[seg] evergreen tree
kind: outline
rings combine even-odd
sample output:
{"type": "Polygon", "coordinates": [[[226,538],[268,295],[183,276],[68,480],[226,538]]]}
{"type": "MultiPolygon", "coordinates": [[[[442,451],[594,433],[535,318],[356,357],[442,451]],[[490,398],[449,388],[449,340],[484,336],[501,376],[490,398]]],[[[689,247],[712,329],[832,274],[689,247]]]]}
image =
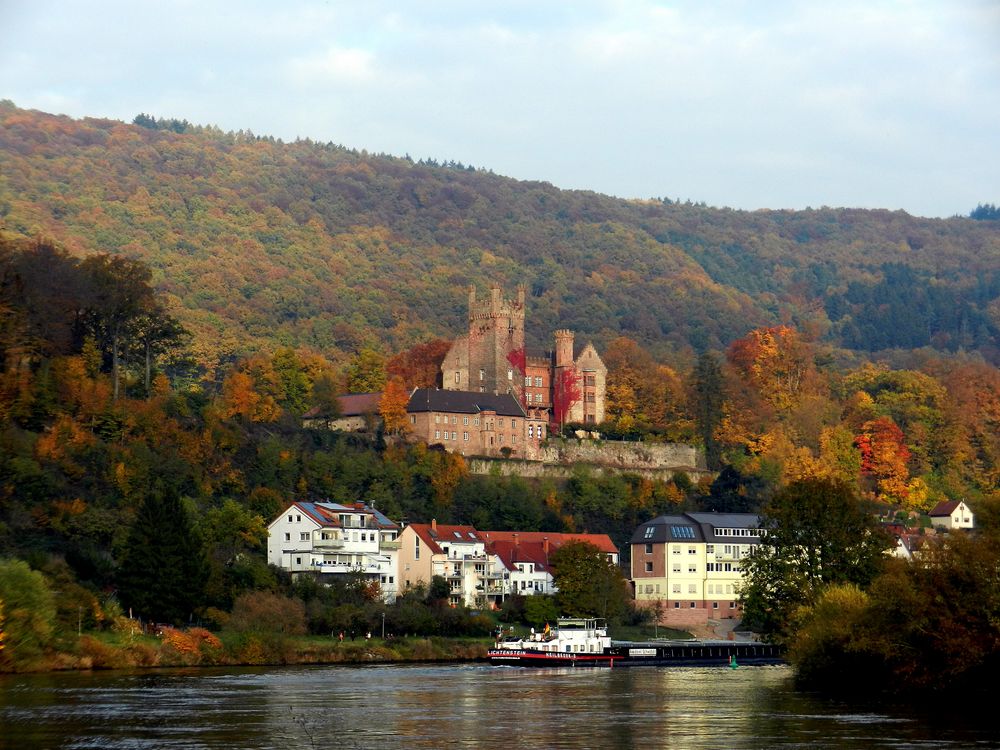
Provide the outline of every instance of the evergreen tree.
{"type": "Polygon", "coordinates": [[[706,353],[699,357],[694,373],[692,400],[692,408],[704,446],[707,464],[710,469],[719,469],[721,449],[715,438],[715,431],[722,419],[722,408],[724,397],[722,372],[718,361],[713,355],[706,353]]]}
{"type": "Polygon", "coordinates": [[[159,622],[181,623],[201,604],[208,573],[208,564],[200,536],[191,522],[176,490],[159,487],[143,500],[130,534],[118,577],[121,602],[136,615],[159,622]]]}

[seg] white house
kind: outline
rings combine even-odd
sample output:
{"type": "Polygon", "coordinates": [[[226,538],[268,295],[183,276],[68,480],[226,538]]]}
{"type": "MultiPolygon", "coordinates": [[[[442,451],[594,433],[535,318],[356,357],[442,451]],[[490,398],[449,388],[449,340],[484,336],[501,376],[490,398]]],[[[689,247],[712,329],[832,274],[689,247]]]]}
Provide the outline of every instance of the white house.
{"type": "Polygon", "coordinates": [[[437,524],[433,519],[430,524],[410,524],[400,533],[399,580],[403,588],[420,584],[429,585],[433,576],[441,576],[449,584],[449,604],[482,608],[494,607],[503,597],[502,575],[496,568],[496,558],[486,551],[484,538],[472,527],[437,524]]]}
{"type": "Polygon", "coordinates": [[[969,529],[974,527],[974,515],[963,501],[948,501],[939,503],[930,511],[929,515],[933,526],[942,526],[949,529],[969,529]]]}
{"type": "Polygon", "coordinates": [[[399,527],[380,512],[361,503],[342,505],[334,503],[294,502],[268,526],[268,562],[295,575],[307,574],[317,576],[322,582],[332,576],[362,573],[367,579],[380,583],[383,599],[393,601],[398,590],[397,563],[399,527]]]}

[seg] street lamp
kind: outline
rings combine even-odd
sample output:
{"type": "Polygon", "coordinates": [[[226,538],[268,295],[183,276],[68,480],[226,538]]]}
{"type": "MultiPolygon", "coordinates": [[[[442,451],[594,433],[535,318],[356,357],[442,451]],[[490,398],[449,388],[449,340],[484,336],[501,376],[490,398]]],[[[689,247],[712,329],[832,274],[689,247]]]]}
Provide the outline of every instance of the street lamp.
{"type": "Polygon", "coordinates": [[[383,610],[381,614],[382,622],[382,639],[384,642],[385,638],[385,611],[383,610]]]}

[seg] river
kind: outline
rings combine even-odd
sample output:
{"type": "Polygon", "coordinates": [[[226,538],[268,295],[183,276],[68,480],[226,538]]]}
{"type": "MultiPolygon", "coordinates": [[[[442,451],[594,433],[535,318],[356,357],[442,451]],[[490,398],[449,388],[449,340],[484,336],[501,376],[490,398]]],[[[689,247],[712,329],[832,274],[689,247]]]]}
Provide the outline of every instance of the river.
{"type": "Polygon", "coordinates": [[[950,701],[936,717],[879,708],[862,710],[793,691],[788,667],[580,669],[535,670],[477,665],[249,668],[0,676],[0,749],[52,748],[116,750],[226,748],[357,749],[486,748],[508,750],[527,748],[802,748],[1000,748],[1000,723],[971,725],[960,701],[950,701]]]}

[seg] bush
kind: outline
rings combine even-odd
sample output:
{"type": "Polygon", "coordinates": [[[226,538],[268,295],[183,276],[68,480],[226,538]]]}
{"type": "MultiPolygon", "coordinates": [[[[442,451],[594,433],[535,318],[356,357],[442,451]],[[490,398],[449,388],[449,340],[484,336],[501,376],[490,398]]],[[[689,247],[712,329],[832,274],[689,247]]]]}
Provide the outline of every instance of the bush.
{"type": "Polygon", "coordinates": [[[227,628],[235,632],[278,635],[301,635],[307,632],[305,608],[302,601],[267,592],[252,592],[237,597],[227,628]]]}

